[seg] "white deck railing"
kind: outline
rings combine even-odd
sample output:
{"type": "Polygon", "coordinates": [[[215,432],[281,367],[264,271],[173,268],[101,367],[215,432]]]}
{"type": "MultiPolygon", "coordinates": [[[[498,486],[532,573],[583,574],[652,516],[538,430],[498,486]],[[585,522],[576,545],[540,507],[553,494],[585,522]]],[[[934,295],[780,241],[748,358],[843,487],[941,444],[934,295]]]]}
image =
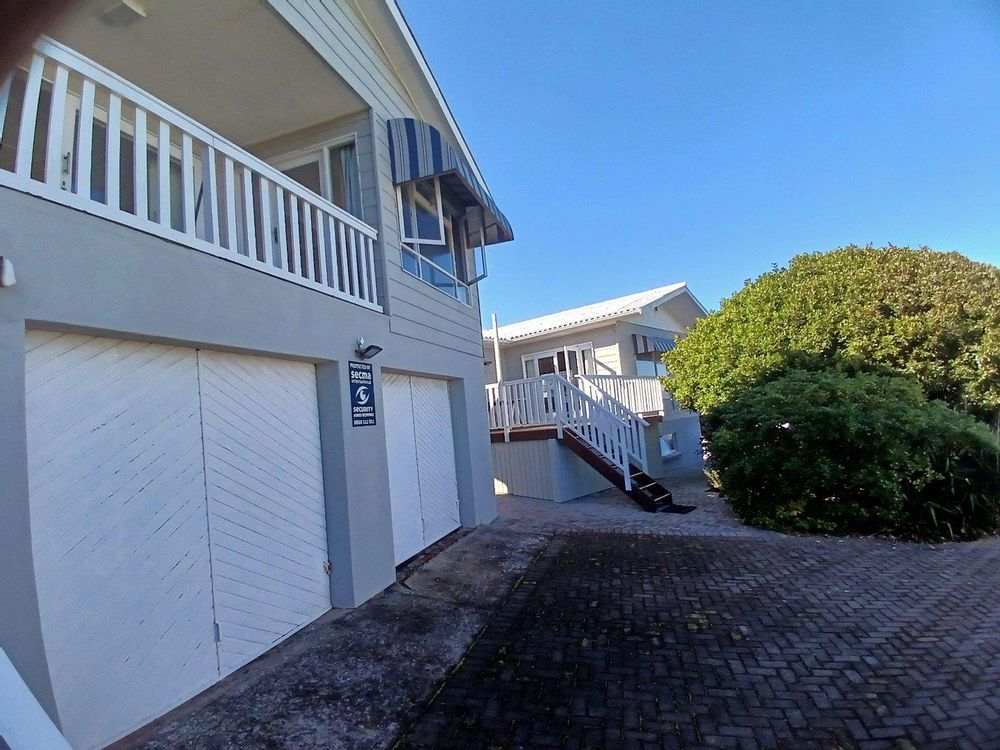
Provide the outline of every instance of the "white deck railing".
{"type": "Polygon", "coordinates": [[[379,311],[374,258],[375,230],[262,161],[125,80],[55,41],[44,39],[37,43],[28,68],[0,84],[0,126],[5,147],[0,153],[0,184],[39,196],[379,311]]]}
{"type": "Polygon", "coordinates": [[[546,376],[486,385],[487,405],[491,429],[502,429],[507,440],[512,429],[528,427],[554,425],[561,437],[564,429],[568,429],[622,471],[626,491],[631,489],[631,462],[647,470],[643,427],[647,424],[637,415],[616,414],[582,389],[555,373],[546,376]]]}
{"type": "Polygon", "coordinates": [[[644,436],[644,429],[650,425],[640,414],[594,384],[590,376],[576,375],[575,380],[579,388],[613,414],[625,424],[629,432],[629,445],[630,451],[644,471],[648,471],[646,444],[644,436]]]}
{"type": "Polygon", "coordinates": [[[602,391],[610,395],[633,411],[639,413],[664,413],[664,391],[661,383],[657,377],[637,377],[614,375],[588,375],[576,376],[584,378],[602,391]]]}

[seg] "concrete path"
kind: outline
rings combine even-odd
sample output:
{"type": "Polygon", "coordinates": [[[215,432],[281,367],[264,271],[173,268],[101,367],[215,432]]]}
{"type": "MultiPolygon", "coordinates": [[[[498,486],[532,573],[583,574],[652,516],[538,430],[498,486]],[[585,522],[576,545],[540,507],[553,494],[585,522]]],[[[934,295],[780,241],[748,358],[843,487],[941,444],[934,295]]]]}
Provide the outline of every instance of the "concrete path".
{"type": "Polygon", "coordinates": [[[127,747],[254,748],[514,747],[609,748],[974,748],[1000,748],[1000,540],[939,546],[787,536],[742,527],[696,473],[668,479],[677,501],[699,507],[689,515],[647,514],[614,490],[562,505],[523,498],[499,498],[500,518],[492,525],[451,539],[401,572],[399,583],[355,611],[334,613],[124,743],[127,747]]]}
{"type": "Polygon", "coordinates": [[[335,610],[198,697],[117,744],[121,748],[188,748],[200,750],[267,748],[387,748],[420,710],[465,652],[524,571],[550,540],[549,536],[486,527],[465,535],[435,556],[428,554],[400,574],[398,583],[354,611],[335,610]]]}

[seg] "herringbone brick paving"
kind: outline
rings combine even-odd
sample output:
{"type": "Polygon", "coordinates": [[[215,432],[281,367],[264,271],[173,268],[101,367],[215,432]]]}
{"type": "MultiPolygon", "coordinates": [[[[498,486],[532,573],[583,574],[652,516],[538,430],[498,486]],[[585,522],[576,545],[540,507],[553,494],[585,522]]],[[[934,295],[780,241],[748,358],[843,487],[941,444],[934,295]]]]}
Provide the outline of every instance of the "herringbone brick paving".
{"type": "Polygon", "coordinates": [[[557,535],[400,743],[400,747],[484,748],[949,748],[1000,748],[1000,546],[997,541],[941,546],[777,536],[752,539],[569,532],[557,535]]]}

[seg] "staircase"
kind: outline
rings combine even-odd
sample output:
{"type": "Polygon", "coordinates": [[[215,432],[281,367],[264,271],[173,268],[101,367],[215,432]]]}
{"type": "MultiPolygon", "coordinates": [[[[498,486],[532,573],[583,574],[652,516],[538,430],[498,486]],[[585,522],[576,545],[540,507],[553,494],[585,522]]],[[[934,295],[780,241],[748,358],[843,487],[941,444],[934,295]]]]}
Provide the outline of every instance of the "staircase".
{"type": "Polygon", "coordinates": [[[674,504],[671,492],[641,469],[630,462],[629,485],[627,489],[623,474],[617,467],[575,434],[566,429],[563,435],[562,442],[578,456],[647,512],[664,512],[684,514],[695,510],[695,506],[674,504]]]}
{"type": "Polygon", "coordinates": [[[549,426],[555,429],[555,437],[646,511],[688,513],[695,507],[675,504],[670,492],[648,474],[644,429],[649,424],[641,416],[585,378],[578,378],[579,386],[556,373],[535,378],[507,382],[486,387],[491,429],[503,430],[505,439],[509,441],[511,430],[549,426]]]}

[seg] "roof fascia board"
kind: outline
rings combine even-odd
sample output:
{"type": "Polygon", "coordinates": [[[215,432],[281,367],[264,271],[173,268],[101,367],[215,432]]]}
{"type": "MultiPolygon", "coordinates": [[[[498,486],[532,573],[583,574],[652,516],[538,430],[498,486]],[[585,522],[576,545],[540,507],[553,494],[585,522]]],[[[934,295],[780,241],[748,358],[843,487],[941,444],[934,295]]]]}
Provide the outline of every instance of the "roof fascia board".
{"type": "MultiPolygon", "coordinates": [[[[575,324],[555,329],[548,330],[514,339],[507,339],[501,338],[500,343],[501,347],[508,346],[514,346],[529,342],[537,342],[549,338],[555,338],[575,333],[591,332],[594,330],[614,325],[624,321],[625,319],[638,316],[638,312],[632,311],[611,317],[603,318],[596,321],[590,321],[580,324],[575,324]]],[[[492,342],[491,331],[489,331],[484,334],[484,339],[492,342]]]]}

